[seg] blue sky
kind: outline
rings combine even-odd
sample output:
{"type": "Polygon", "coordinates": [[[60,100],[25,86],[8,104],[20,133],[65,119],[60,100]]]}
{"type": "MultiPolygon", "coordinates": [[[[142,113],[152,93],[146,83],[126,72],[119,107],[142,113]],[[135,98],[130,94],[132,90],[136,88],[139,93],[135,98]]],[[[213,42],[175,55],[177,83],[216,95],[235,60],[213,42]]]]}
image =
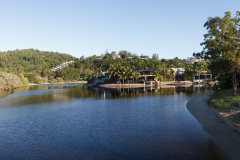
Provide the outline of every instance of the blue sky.
{"type": "Polygon", "coordinates": [[[143,54],[152,57],[152,53],[157,53],[159,57],[168,59],[178,57],[182,59],[184,58],[191,57],[193,52],[198,52],[202,50],[200,44],[203,40],[203,35],[207,32],[203,26],[208,17],[223,16],[225,11],[231,11],[233,16],[235,16],[235,12],[240,9],[240,0],[234,0],[230,1],[222,0],[159,0],[64,0],[0,0],[0,18],[1,22],[0,29],[0,51],[34,48],[44,51],[55,51],[69,54],[78,58],[83,55],[86,57],[96,55],[104,54],[106,50],[119,52],[121,50],[126,50],[139,55],[143,54]]]}

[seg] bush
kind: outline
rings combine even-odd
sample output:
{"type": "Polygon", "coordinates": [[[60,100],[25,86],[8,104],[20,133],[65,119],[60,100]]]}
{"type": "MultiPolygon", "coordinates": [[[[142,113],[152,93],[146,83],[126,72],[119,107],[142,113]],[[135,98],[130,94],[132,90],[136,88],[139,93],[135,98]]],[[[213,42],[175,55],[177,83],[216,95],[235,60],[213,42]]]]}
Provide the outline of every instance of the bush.
{"type": "Polygon", "coordinates": [[[53,83],[57,83],[57,81],[58,80],[54,79],[50,82],[53,83]]]}
{"type": "Polygon", "coordinates": [[[46,78],[42,78],[39,80],[43,83],[47,83],[48,82],[48,78],[44,77],[46,78]]]}
{"type": "Polygon", "coordinates": [[[60,77],[56,77],[57,82],[63,82],[63,79],[60,77]]]}
{"type": "Polygon", "coordinates": [[[43,82],[39,79],[35,82],[38,84],[42,84],[43,82]]]}
{"type": "Polygon", "coordinates": [[[211,86],[212,91],[216,91],[217,92],[220,88],[220,86],[215,83],[212,87],[211,86]]]}
{"type": "Polygon", "coordinates": [[[30,83],[34,83],[37,82],[37,76],[39,75],[35,74],[30,74],[26,75],[28,79],[28,80],[30,83]]]}
{"type": "Polygon", "coordinates": [[[29,82],[27,77],[23,77],[25,76],[22,74],[18,74],[18,75],[20,78],[24,86],[25,85],[29,85],[29,82]]]}
{"type": "Polygon", "coordinates": [[[21,81],[20,77],[16,76],[18,75],[8,73],[0,72],[0,88],[4,90],[14,89],[15,88],[22,87],[23,85],[22,81],[21,81]]]}

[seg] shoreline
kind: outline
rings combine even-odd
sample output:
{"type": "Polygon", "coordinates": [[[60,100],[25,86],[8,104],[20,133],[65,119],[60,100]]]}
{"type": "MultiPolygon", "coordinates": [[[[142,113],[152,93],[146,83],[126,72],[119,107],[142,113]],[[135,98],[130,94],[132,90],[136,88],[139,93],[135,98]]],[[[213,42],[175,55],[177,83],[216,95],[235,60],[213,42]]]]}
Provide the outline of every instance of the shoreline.
{"type": "MultiPolygon", "coordinates": [[[[175,87],[175,86],[177,87],[181,86],[179,87],[185,87],[195,85],[210,85],[214,84],[214,82],[210,82],[201,84],[197,84],[190,81],[165,81],[160,83],[156,86],[154,85],[156,84],[144,84],[146,85],[137,83],[133,84],[132,83],[130,84],[102,84],[98,85],[98,87],[105,88],[131,88],[146,87],[175,87]]],[[[88,86],[92,87],[91,83],[90,85],[89,83],[88,86]]]]}
{"type": "Polygon", "coordinates": [[[201,95],[192,99],[187,102],[186,106],[188,110],[198,121],[202,126],[204,131],[206,131],[217,146],[221,149],[227,154],[229,158],[234,159],[239,159],[240,155],[239,149],[240,147],[240,134],[235,131],[229,126],[223,122],[222,121],[214,112],[207,102],[211,93],[206,93],[208,94],[201,95]]]}
{"type": "Polygon", "coordinates": [[[65,82],[51,83],[45,83],[41,84],[33,83],[29,83],[29,86],[38,85],[43,85],[56,84],[80,84],[87,83],[87,81],[81,81],[77,82],[65,82]]]}

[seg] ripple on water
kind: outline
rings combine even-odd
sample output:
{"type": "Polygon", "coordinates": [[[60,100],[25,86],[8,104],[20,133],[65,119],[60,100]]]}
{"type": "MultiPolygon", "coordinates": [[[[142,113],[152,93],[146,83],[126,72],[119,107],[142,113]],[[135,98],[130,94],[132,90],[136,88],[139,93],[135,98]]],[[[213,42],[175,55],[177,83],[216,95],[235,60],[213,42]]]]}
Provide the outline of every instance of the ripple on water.
{"type": "Polygon", "coordinates": [[[0,159],[217,159],[212,155],[220,153],[211,151],[214,143],[209,138],[200,125],[190,113],[186,109],[185,104],[191,97],[193,89],[183,89],[179,90],[175,89],[146,91],[134,89],[118,91],[106,89],[90,90],[84,87],[79,86],[63,86],[63,88],[52,88],[44,90],[34,90],[27,92],[20,93],[0,99],[0,102],[4,102],[0,109],[0,159]]]}

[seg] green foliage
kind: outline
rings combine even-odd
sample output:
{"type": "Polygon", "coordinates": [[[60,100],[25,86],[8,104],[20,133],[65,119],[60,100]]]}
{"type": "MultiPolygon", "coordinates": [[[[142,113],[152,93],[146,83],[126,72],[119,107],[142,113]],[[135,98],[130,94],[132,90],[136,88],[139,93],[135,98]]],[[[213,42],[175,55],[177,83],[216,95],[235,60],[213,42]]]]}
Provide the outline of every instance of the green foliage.
{"type": "Polygon", "coordinates": [[[63,62],[73,60],[73,57],[67,54],[63,54],[56,52],[41,51],[32,49],[26,49],[24,50],[17,50],[4,52],[0,52],[0,60],[1,64],[0,68],[4,70],[7,69],[8,71],[9,72],[17,74],[21,72],[26,74],[33,73],[37,73],[41,75],[41,76],[45,76],[40,74],[45,70],[51,71],[49,70],[63,62]]]}
{"type": "Polygon", "coordinates": [[[219,91],[220,86],[215,83],[211,88],[213,92],[214,90],[215,92],[219,91]]]}
{"type": "Polygon", "coordinates": [[[63,82],[63,79],[60,77],[56,77],[57,82],[63,82]]]}
{"type": "Polygon", "coordinates": [[[240,92],[238,90],[237,95],[232,95],[232,93],[231,89],[222,89],[221,91],[215,92],[211,95],[210,96],[210,101],[209,101],[211,105],[219,111],[227,113],[232,113],[230,112],[234,109],[233,106],[240,106],[240,95],[239,97],[240,92]]]}
{"type": "Polygon", "coordinates": [[[160,81],[160,83],[163,79],[163,76],[158,72],[156,72],[155,75],[155,81],[160,81]]]}
{"type": "Polygon", "coordinates": [[[20,78],[21,77],[16,76],[18,75],[8,73],[0,72],[0,86],[1,90],[8,90],[20,87],[24,86],[23,85],[23,84],[20,78]]]}
{"type": "Polygon", "coordinates": [[[227,63],[229,65],[222,67],[220,67],[220,71],[224,72],[225,75],[230,74],[232,74],[232,82],[233,94],[236,94],[237,86],[236,78],[236,74],[239,68],[240,60],[239,47],[240,49],[240,32],[239,28],[240,22],[240,13],[238,10],[236,13],[236,17],[232,18],[231,13],[232,12],[226,12],[224,17],[223,18],[219,17],[210,17],[206,23],[203,26],[207,28],[208,32],[208,33],[204,35],[204,42],[200,43],[203,47],[203,51],[194,55],[208,59],[212,60],[213,62],[217,64],[222,62],[223,64],[227,63]],[[228,69],[231,68],[230,70],[228,69]]]}
{"type": "Polygon", "coordinates": [[[43,82],[39,79],[37,79],[36,83],[38,84],[42,84],[43,82]]]}
{"type": "Polygon", "coordinates": [[[152,59],[157,59],[155,60],[159,59],[158,53],[157,55],[155,52],[152,56],[152,59]]]}
{"type": "Polygon", "coordinates": [[[18,76],[19,76],[21,80],[23,85],[25,86],[29,84],[28,78],[26,76],[25,78],[23,74],[18,74],[18,76]]]}
{"type": "MultiPolygon", "coordinates": [[[[164,80],[173,79],[174,75],[172,72],[165,69],[169,67],[184,67],[184,61],[180,59],[176,58],[168,60],[163,59],[158,61],[158,55],[154,53],[153,59],[142,59],[138,56],[131,53],[125,50],[120,51],[119,54],[122,58],[115,58],[117,55],[115,51],[111,53],[106,52],[104,55],[98,56],[100,59],[95,55],[94,56],[86,57],[82,56],[80,59],[74,58],[72,56],[55,52],[40,51],[35,49],[27,49],[25,50],[19,50],[3,52],[0,52],[0,70],[5,72],[18,73],[24,74],[28,79],[29,83],[45,83],[49,80],[50,81],[59,77],[60,77],[65,81],[79,80],[81,78],[86,81],[92,81],[101,71],[106,72],[112,72],[114,68],[120,69],[123,75],[117,75],[117,70],[113,76],[112,74],[112,78],[115,82],[118,81],[124,81],[132,78],[137,79],[138,78],[131,74],[141,69],[144,70],[148,68],[154,69],[159,72],[161,71],[163,72],[161,74],[164,80]],[[50,70],[62,63],[70,60],[74,60],[74,63],[73,63],[67,67],[62,68],[54,72],[50,70]],[[130,55],[132,57],[132,61],[127,61],[127,59],[130,55]],[[162,71],[163,70],[164,69],[167,71],[162,71]],[[131,70],[129,73],[129,69],[131,70]]],[[[142,56],[142,58],[149,58],[146,56],[142,56]]]]}
{"type": "Polygon", "coordinates": [[[35,74],[29,74],[25,76],[27,77],[29,82],[32,83],[38,82],[37,81],[37,76],[39,75],[35,74]]]}
{"type": "Polygon", "coordinates": [[[57,81],[58,80],[54,79],[49,83],[57,83],[57,81]]]}

